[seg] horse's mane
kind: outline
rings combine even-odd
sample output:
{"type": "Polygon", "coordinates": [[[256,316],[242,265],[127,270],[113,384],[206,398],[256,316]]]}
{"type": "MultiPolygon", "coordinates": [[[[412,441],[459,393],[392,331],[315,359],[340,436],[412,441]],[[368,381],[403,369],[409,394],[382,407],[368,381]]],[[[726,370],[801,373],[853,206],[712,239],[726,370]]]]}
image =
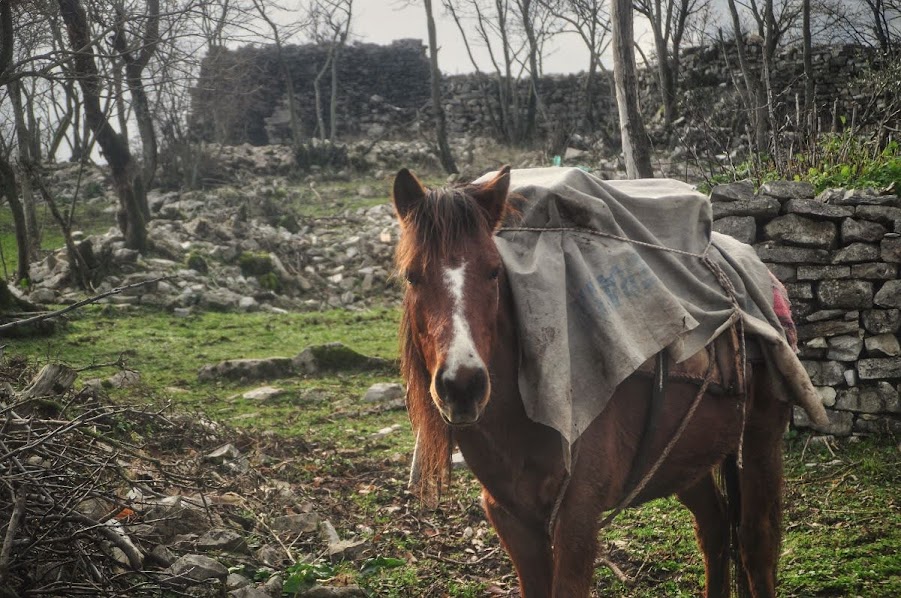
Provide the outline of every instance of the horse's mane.
{"type": "MultiPolygon", "coordinates": [[[[402,220],[403,232],[396,248],[396,265],[400,276],[406,275],[414,261],[427,269],[443,255],[459,248],[475,235],[492,233],[488,214],[471,195],[478,188],[469,184],[452,187],[428,190],[422,200],[412,207],[402,220]]],[[[453,444],[450,428],[441,417],[430,396],[430,375],[419,347],[414,337],[411,321],[411,307],[408,293],[405,294],[400,335],[401,373],[407,385],[407,407],[412,426],[417,437],[417,452],[415,457],[420,468],[418,474],[411,477],[412,490],[426,503],[434,505],[442,492],[450,484],[450,463],[453,444]]],[[[508,201],[504,213],[516,211],[508,201]]]]}

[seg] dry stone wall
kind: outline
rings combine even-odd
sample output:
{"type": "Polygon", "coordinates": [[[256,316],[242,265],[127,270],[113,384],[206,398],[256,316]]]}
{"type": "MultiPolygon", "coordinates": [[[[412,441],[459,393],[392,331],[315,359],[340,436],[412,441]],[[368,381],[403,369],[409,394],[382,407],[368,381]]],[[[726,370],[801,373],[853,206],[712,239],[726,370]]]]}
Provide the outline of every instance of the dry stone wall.
{"type": "MultiPolygon", "coordinates": [[[[898,277],[901,254],[901,201],[897,195],[881,195],[871,190],[829,190],[817,195],[807,182],[767,182],[756,194],[752,183],[739,182],[715,187],[711,193],[715,229],[754,246],[758,254],[788,289],[798,330],[800,356],[830,416],[829,433],[844,436],[856,432],[901,431],[901,348],[898,343],[901,326],[901,281],[898,277]]],[[[803,410],[796,408],[792,419],[797,427],[810,425],[803,410]]]]}
{"type": "MultiPolygon", "coordinates": [[[[397,40],[390,45],[358,44],[344,48],[338,63],[338,134],[343,137],[410,137],[411,132],[431,130],[428,58],[421,40],[397,40]]],[[[286,142],[291,136],[285,89],[274,48],[265,46],[217,50],[205,59],[199,82],[193,93],[192,128],[204,140],[234,144],[247,142],[257,145],[286,142]]],[[[743,114],[733,83],[742,79],[734,43],[685,49],[682,59],[680,103],[688,124],[703,121],[709,124],[704,130],[689,126],[682,137],[689,144],[720,130],[744,132],[743,114]]],[[[562,134],[607,132],[612,138],[618,135],[617,113],[609,77],[600,72],[591,90],[593,122],[588,123],[587,97],[584,74],[544,76],[539,81],[542,136],[552,139],[562,134]]],[[[818,112],[825,128],[839,115],[862,122],[879,115],[888,97],[863,105],[869,91],[856,81],[878,59],[870,49],[851,45],[817,47],[812,55],[818,112]]],[[[469,74],[444,77],[443,94],[451,135],[486,135],[500,138],[499,127],[502,100],[495,77],[487,74],[469,74]]],[[[293,79],[304,135],[311,135],[316,128],[313,82],[326,57],[326,48],[317,45],[287,46],[285,53],[293,79]]],[[[797,97],[803,98],[803,59],[799,48],[789,47],[778,54],[773,74],[777,115],[781,121],[794,118],[797,97]]],[[[648,118],[659,114],[660,101],[653,69],[640,71],[641,102],[648,118]]],[[[746,46],[752,68],[760,69],[761,45],[750,41],[746,46]]],[[[322,78],[325,117],[328,122],[329,76],[322,78]]],[[[520,95],[525,99],[528,81],[520,82],[520,95]]],[[[503,108],[512,109],[508,99],[503,108]]]]}

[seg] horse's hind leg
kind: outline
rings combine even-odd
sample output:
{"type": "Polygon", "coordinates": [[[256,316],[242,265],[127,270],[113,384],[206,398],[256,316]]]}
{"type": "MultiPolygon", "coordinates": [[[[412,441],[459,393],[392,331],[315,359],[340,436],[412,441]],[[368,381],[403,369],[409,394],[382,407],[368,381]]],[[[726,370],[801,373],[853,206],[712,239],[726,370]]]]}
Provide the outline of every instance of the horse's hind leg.
{"type": "Polygon", "coordinates": [[[523,598],[548,598],[551,594],[552,572],[552,560],[550,542],[546,531],[542,525],[529,525],[517,518],[495,502],[488,492],[482,490],[483,503],[487,516],[497,532],[503,546],[512,560],[518,576],[523,598]]]}
{"type": "Polygon", "coordinates": [[[704,556],[706,584],[705,598],[728,598],[730,593],[729,578],[730,571],[729,520],[723,497],[714,480],[713,474],[709,473],[694,484],[678,493],[678,498],[694,515],[696,538],[704,556]]]}
{"type": "Polygon", "coordinates": [[[761,367],[754,377],[747,414],[743,444],[743,465],[738,471],[740,492],[741,518],[738,536],[741,559],[753,598],[775,598],[776,575],[781,539],[782,446],[782,435],[788,420],[789,406],[777,398],[770,390],[761,367]]]}

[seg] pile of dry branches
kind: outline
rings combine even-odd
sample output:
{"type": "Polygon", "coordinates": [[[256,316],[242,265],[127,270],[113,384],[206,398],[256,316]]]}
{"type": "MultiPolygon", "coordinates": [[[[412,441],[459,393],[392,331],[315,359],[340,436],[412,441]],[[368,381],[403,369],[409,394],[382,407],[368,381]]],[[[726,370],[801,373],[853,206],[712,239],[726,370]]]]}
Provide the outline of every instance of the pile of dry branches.
{"type": "MultiPolygon", "coordinates": [[[[158,507],[162,499],[176,495],[196,504],[196,511],[212,525],[228,525],[228,513],[213,499],[235,490],[234,483],[203,464],[198,449],[219,442],[221,429],[201,418],[167,415],[167,410],[113,404],[94,386],[74,390],[75,371],[62,364],[48,364],[26,385],[32,374],[24,363],[0,363],[0,596],[79,595],[130,596],[159,595],[161,586],[174,595],[180,592],[166,568],[173,553],[161,547],[160,527],[168,513],[158,507]]],[[[244,514],[259,506],[242,499],[241,509],[244,514]]],[[[252,469],[243,473],[245,486],[255,474],[252,469]]]]}

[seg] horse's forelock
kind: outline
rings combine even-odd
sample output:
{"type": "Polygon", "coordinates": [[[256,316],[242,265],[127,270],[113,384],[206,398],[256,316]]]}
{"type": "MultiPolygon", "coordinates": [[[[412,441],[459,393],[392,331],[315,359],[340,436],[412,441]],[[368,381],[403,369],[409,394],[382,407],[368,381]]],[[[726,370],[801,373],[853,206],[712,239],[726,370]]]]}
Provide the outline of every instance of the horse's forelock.
{"type": "Polygon", "coordinates": [[[409,212],[403,220],[403,234],[397,246],[397,264],[399,272],[405,272],[416,259],[425,268],[440,260],[441,256],[457,252],[475,234],[492,234],[485,212],[467,192],[467,187],[454,187],[429,190],[424,199],[409,212]]]}

